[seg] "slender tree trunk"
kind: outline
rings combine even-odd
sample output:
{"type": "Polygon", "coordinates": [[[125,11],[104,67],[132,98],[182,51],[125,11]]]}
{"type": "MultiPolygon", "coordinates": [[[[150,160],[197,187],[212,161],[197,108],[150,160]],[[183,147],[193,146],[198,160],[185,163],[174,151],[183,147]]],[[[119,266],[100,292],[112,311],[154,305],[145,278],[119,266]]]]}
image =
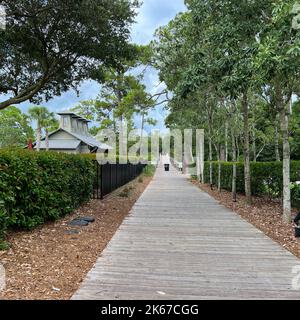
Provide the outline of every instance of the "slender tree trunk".
{"type": "Polygon", "coordinates": [[[228,120],[226,116],[225,129],[225,161],[228,162],[228,120]]]}
{"type": "Polygon", "coordinates": [[[256,143],[256,139],[255,124],[253,124],[253,135],[252,133],[253,139],[253,145],[252,143],[253,151],[253,161],[256,162],[257,160],[257,156],[256,143]]]}
{"type": "Polygon", "coordinates": [[[46,127],[45,132],[46,136],[45,137],[46,151],[49,151],[49,132],[47,128],[46,127]]]}
{"type": "Polygon", "coordinates": [[[221,163],[219,158],[218,165],[218,191],[221,192],[221,163]]]}
{"type": "Polygon", "coordinates": [[[236,187],[237,173],[236,161],[237,161],[236,143],[235,138],[234,125],[232,125],[231,133],[232,137],[232,160],[233,164],[232,183],[232,201],[235,202],[237,201],[236,187]]]}
{"type": "Polygon", "coordinates": [[[197,148],[196,152],[197,156],[197,168],[199,175],[199,182],[200,180],[203,185],[204,183],[204,151],[205,153],[204,146],[204,130],[199,131],[199,133],[197,129],[197,136],[196,138],[197,148]]]}
{"type": "Polygon", "coordinates": [[[287,103],[284,100],[279,81],[275,83],[276,98],[276,102],[277,110],[279,111],[280,115],[281,128],[283,145],[283,194],[282,192],[283,200],[283,221],[289,223],[291,220],[291,202],[290,179],[290,156],[289,133],[289,112],[287,103]]]}
{"type": "Polygon", "coordinates": [[[253,144],[253,162],[257,162],[257,156],[256,147],[256,143],[254,139],[253,144]]]}
{"type": "Polygon", "coordinates": [[[209,154],[210,170],[210,178],[209,182],[210,180],[210,186],[212,190],[213,187],[213,167],[212,160],[213,162],[212,149],[212,140],[210,136],[209,139],[209,154]]]}
{"type": "Polygon", "coordinates": [[[252,200],[251,193],[251,183],[250,162],[250,155],[249,148],[250,150],[249,139],[249,116],[248,101],[248,97],[246,91],[243,95],[242,101],[243,109],[244,131],[244,165],[245,187],[245,191],[247,204],[251,204],[252,200]]]}
{"type": "Polygon", "coordinates": [[[145,116],[143,112],[141,119],[141,129],[140,144],[139,148],[140,150],[140,156],[142,155],[142,151],[143,137],[144,126],[145,120],[145,116]]]}
{"type": "Polygon", "coordinates": [[[119,128],[119,154],[122,158],[125,154],[124,153],[124,134],[123,130],[124,132],[123,123],[123,116],[121,116],[119,120],[120,121],[119,128]]]}
{"type": "Polygon", "coordinates": [[[37,132],[37,151],[40,151],[41,141],[42,129],[40,125],[38,125],[37,132]]]}
{"type": "Polygon", "coordinates": [[[212,126],[213,118],[213,114],[212,110],[210,106],[209,105],[207,110],[208,120],[208,126],[209,144],[209,156],[210,170],[209,177],[210,175],[209,181],[211,189],[212,191],[213,187],[213,163],[212,165],[213,157],[213,149],[212,134],[213,130],[212,126]]]}
{"type": "Polygon", "coordinates": [[[218,177],[217,186],[219,193],[221,190],[221,161],[222,161],[221,157],[221,153],[222,147],[219,146],[221,145],[218,145],[214,144],[217,156],[218,166],[218,177]]]}
{"type": "Polygon", "coordinates": [[[291,201],[290,180],[290,153],[289,136],[288,127],[289,121],[289,117],[286,111],[283,107],[280,114],[281,118],[281,124],[283,144],[283,221],[289,223],[291,220],[291,201]]]}
{"type": "Polygon", "coordinates": [[[277,119],[275,119],[274,124],[275,131],[274,138],[275,151],[276,161],[281,161],[280,157],[279,146],[279,139],[278,124],[277,119]]]}

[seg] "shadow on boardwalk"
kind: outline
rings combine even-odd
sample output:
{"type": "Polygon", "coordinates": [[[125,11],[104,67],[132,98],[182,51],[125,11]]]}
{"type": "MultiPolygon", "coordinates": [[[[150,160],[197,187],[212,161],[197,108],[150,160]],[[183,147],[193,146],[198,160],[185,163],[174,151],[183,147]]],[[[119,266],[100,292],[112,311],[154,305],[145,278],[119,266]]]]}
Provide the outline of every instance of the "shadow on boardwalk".
{"type": "Polygon", "coordinates": [[[160,167],[151,183],[133,208],[131,214],[124,222],[75,295],[73,299],[240,299],[300,299],[300,291],[292,290],[293,267],[300,264],[300,260],[271,240],[261,232],[190,183],[172,168],[170,172],[166,172],[160,167]]]}

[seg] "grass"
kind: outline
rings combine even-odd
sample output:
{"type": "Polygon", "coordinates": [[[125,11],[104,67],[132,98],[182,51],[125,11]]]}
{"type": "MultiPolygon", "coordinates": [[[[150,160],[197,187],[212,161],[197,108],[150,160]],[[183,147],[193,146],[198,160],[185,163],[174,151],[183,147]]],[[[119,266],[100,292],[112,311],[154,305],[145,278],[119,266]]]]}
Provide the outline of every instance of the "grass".
{"type": "MultiPolygon", "coordinates": [[[[142,173],[138,178],[138,183],[143,183],[144,181],[144,177],[152,177],[154,174],[156,170],[156,167],[153,165],[147,165],[144,169],[142,173]]],[[[131,186],[127,186],[118,194],[120,197],[129,198],[132,190],[134,188],[131,186]]]]}
{"type": "Polygon", "coordinates": [[[5,251],[9,249],[10,247],[8,243],[4,241],[0,241],[0,251],[5,251]]]}
{"type": "Polygon", "coordinates": [[[154,165],[148,165],[144,168],[143,173],[143,175],[147,177],[151,177],[155,174],[156,168],[154,165]]]}

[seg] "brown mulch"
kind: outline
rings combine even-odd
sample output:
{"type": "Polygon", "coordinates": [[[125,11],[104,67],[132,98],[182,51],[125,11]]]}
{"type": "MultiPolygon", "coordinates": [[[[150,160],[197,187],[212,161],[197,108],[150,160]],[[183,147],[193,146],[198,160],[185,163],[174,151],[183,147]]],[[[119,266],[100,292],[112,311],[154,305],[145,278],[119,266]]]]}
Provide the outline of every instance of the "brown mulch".
{"type": "MultiPolygon", "coordinates": [[[[294,237],[294,223],[284,223],[282,219],[282,209],[280,201],[259,197],[253,197],[253,202],[251,206],[246,203],[246,196],[239,194],[238,195],[236,204],[232,202],[232,197],[231,193],[223,189],[220,193],[215,187],[212,191],[209,185],[199,183],[198,181],[193,180],[192,183],[196,185],[201,189],[206,192],[214,198],[221,204],[231,209],[238,214],[244,219],[266,234],[269,237],[274,240],[297,257],[300,258],[300,239],[294,237]]],[[[296,210],[293,210],[293,219],[296,214],[296,210]]]]}
{"type": "Polygon", "coordinates": [[[132,188],[127,196],[128,186],[117,191],[104,200],[92,200],[72,214],[60,220],[45,225],[30,232],[12,232],[7,236],[12,248],[6,252],[0,252],[0,262],[5,266],[7,279],[6,290],[0,294],[0,299],[69,299],[79,287],[88,272],[93,266],[99,256],[117,230],[124,219],[129,213],[133,205],[150,182],[152,178],[143,176],[143,182],[137,179],[129,184],[132,188]],[[66,224],[78,216],[91,216],[95,218],[95,222],[85,227],[71,227],[66,224]],[[69,234],[65,232],[77,229],[80,234],[69,234]]]}

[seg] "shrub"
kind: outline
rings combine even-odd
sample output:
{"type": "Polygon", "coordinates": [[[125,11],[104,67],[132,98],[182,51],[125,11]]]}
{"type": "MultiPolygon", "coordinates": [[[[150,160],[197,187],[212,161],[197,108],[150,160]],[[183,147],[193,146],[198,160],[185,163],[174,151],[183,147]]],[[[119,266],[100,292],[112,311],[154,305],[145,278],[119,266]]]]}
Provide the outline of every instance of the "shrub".
{"type": "MultiPolygon", "coordinates": [[[[282,164],[281,162],[253,162],[250,164],[251,176],[251,184],[252,194],[261,196],[266,195],[273,198],[277,198],[281,196],[283,183],[282,164]]],[[[221,188],[226,190],[231,191],[232,187],[232,181],[233,163],[229,162],[221,162],[221,188]]],[[[244,193],[244,167],[243,163],[236,163],[237,169],[237,192],[244,193]]],[[[296,181],[300,180],[300,161],[291,161],[291,181],[296,181]]],[[[213,162],[213,184],[217,186],[218,180],[218,162],[213,162]]],[[[207,183],[209,180],[209,162],[205,162],[204,177],[207,183]]],[[[292,192],[292,200],[296,202],[296,192],[292,192]]]]}
{"type": "Polygon", "coordinates": [[[125,198],[129,198],[132,190],[133,190],[133,187],[131,186],[127,186],[125,187],[124,187],[122,191],[119,194],[119,196],[125,198]]]}
{"type": "Polygon", "coordinates": [[[89,199],[92,193],[94,174],[94,169],[92,161],[88,158],[77,155],[73,155],[51,152],[34,152],[26,150],[16,150],[12,151],[2,150],[0,153],[0,238],[7,227],[18,227],[27,229],[31,229],[47,221],[57,219],[71,212],[81,204],[89,199]]]}
{"type": "Polygon", "coordinates": [[[154,176],[156,170],[156,166],[150,164],[146,166],[143,170],[143,175],[147,177],[151,177],[154,176]]]}

